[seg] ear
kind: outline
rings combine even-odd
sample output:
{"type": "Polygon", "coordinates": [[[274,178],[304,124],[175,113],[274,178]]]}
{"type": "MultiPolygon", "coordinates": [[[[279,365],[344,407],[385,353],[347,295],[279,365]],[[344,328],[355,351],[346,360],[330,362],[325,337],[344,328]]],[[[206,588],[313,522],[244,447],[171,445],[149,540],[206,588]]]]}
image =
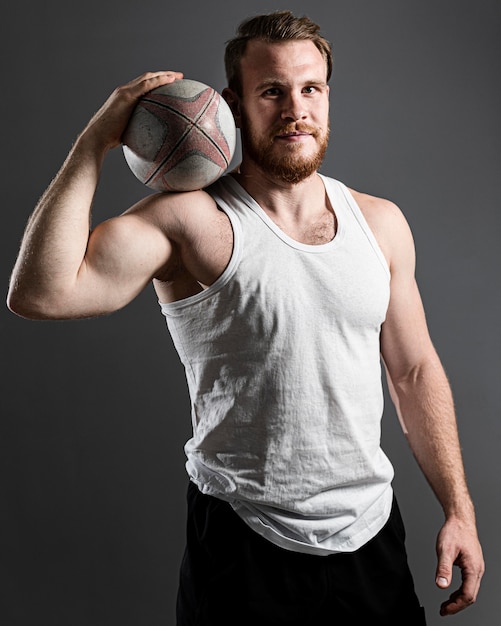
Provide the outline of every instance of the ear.
{"type": "Polygon", "coordinates": [[[229,106],[233,114],[235,122],[237,128],[240,128],[240,122],[241,118],[240,109],[240,100],[237,94],[233,90],[229,88],[225,88],[222,92],[222,96],[225,100],[229,106]]]}

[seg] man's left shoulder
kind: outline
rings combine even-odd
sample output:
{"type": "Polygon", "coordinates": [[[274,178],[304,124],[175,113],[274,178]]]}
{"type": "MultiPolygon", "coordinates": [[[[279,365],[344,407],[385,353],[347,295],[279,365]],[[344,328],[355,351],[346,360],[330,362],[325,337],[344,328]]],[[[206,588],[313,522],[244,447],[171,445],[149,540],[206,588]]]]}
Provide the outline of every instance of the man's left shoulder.
{"type": "Polygon", "coordinates": [[[413,250],[413,237],[408,223],[402,211],[396,203],[388,199],[365,193],[349,188],[348,188],[384,253],[389,262],[394,255],[396,250],[403,248],[409,250],[413,250]]]}
{"type": "Polygon", "coordinates": [[[402,216],[402,212],[396,203],[386,198],[381,197],[358,191],[352,188],[348,187],[348,190],[366,217],[368,215],[381,218],[389,218],[398,216],[402,216]]]}
{"type": "Polygon", "coordinates": [[[378,230],[397,229],[403,229],[407,230],[409,227],[406,219],[401,209],[394,201],[381,197],[361,192],[351,188],[347,188],[354,199],[371,228],[378,230]]]}

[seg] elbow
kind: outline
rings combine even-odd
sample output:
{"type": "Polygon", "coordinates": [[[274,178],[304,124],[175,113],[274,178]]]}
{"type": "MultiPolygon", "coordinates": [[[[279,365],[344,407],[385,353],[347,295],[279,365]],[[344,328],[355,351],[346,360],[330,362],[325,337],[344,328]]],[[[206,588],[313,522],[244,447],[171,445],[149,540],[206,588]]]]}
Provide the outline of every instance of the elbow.
{"type": "Polygon", "coordinates": [[[389,374],[394,387],[399,394],[404,394],[409,390],[419,389],[430,384],[430,381],[434,381],[439,377],[443,375],[443,368],[439,358],[435,350],[431,349],[425,356],[418,361],[396,371],[390,371],[389,374]]]}
{"type": "Polygon", "coordinates": [[[60,307],[58,307],[54,299],[44,297],[39,294],[16,287],[11,287],[8,292],[6,304],[9,310],[20,317],[30,320],[52,320],[63,319],[66,317],[63,313],[60,307]]]}
{"type": "Polygon", "coordinates": [[[23,318],[31,320],[35,320],[50,319],[47,313],[46,308],[42,306],[33,298],[27,297],[13,291],[9,291],[6,304],[9,310],[13,313],[23,318]]]}

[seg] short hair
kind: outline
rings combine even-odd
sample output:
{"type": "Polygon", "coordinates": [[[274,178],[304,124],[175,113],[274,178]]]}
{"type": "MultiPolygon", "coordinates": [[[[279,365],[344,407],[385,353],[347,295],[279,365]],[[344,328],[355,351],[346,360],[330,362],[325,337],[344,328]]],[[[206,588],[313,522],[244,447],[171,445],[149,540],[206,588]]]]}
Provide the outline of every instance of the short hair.
{"type": "Polygon", "coordinates": [[[306,16],[297,17],[289,11],[276,11],[269,14],[258,15],[243,21],[239,26],[235,37],[226,43],[224,60],[228,87],[235,91],[238,95],[242,95],[241,60],[245,52],[248,40],[261,40],[269,43],[299,40],[311,40],[323,56],[327,67],[327,81],[331,77],[333,66],[333,58],[331,45],[320,33],[320,27],[306,16]]]}

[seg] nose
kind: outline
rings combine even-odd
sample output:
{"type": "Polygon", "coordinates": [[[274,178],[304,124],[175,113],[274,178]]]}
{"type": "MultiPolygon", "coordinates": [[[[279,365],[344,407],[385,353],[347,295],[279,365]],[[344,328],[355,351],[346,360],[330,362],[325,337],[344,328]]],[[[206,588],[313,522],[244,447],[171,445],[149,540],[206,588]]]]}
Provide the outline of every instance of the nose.
{"type": "Polygon", "coordinates": [[[304,104],[304,100],[299,93],[291,92],[284,98],[283,106],[281,114],[282,119],[286,120],[286,119],[290,120],[297,121],[306,117],[306,113],[304,104]]]}

